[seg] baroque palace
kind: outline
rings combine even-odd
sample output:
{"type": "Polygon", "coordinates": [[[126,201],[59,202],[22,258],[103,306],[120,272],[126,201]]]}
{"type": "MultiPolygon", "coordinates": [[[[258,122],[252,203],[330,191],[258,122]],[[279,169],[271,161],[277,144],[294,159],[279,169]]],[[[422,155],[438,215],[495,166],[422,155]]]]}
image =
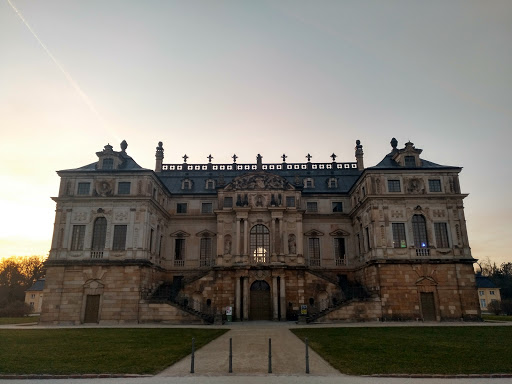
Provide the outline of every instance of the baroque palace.
{"type": "Polygon", "coordinates": [[[194,324],[218,322],[224,317],[237,321],[264,320],[338,321],[403,320],[478,320],[480,315],[475,279],[464,214],[463,199],[459,184],[460,167],[438,165],[421,157],[422,151],[409,142],[401,150],[393,137],[390,152],[376,166],[364,168],[362,144],[356,141],[355,162],[338,162],[335,154],[325,163],[312,162],[309,154],[305,163],[289,163],[285,154],[281,162],[265,163],[259,154],[253,164],[238,163],[236,154],[231,164],[214,164],[210,155],[206,164],[190,164],[186,155],[182,164],[165,164],[163,143],[157,145],[155,170],[141,168],[127,153],[127,143],[123,140],[120,152],[107,145],[97,154],[97,161],[80,168],[58,171],[61,182],[56,204],[55,225],[47,271],[41,322],[49,324],[156,322],[194,324]]]}

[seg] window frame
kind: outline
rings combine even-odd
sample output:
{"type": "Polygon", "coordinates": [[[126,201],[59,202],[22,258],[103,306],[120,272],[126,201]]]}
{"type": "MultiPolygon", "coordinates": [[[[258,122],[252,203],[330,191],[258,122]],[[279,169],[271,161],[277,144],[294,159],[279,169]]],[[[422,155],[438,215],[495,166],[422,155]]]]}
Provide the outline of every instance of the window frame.
{"type": "Polygon", "coordinates": [[[85,225],[73,225],[72,232],[72,236],[71,240],[70,249],[72,251],[80,251],[84,250],[85,231],[86,227],[85,225]]]}
{"type": "Polygon", "coordinates": [[[311,213],[318,213],[318,202],[314,201],[307,201],[306,204],[306,212],[311,213]]]}
{"type": "Polygon", "coordinates": [[[223,200],[223,207],[226,208],[233,208],[233,197],[229,196],[225,196],[223,200]]]}
{"type": "Polygon", "coordinates": [[[123,181],[125,182],[120,181],[119,183],[118,181],[118,194],[121,195],[130,195],[131,193],[131,182],[129,182],[123,181]],[[127,186],[127,191],[126,189],[127,186]]]}
{"type": "Polygon", "coordinates": [[[434,225],[434,231],[436,242],[437,249],[438,248],[450,248],[450,241],[448,227],[448,223],[444,222],[435,222],[434,225]]]}
{"type": "Polygon", "coordinates": [[[77,195],[80,196],[89,196],[91,193],[91,182],[78,182],[77,185],[77,195]],[[86,191],[81,188],[86,186],[86,191]]]}
{"type": "Polygon", "coordinates": [[[391,193],[398,193],[402,192],[401,189],[401,180],[399,179],[389,179],[387,180],[388,192],[391,193]],[[398,189],[397,187],[398,185],[398,189]]]}
{"type": "Polygon", "coordinates": [[[184,202],[180,203],[176,203],[176,213],[179,214],[187,214],[188,210],[188,203],[183,203],[184,202]]]}
{"type": "Polygon", "coordinates": [[[212,266],[213,256],[213,242],[212,237],[206,235],[200,238],[200,253],[199,257],[200,263],[200,267],[207,266],[212,266]]]}
{"type": "Polygon", "coordinates": [[[296,201],[295,196],[286,196],[286,208],[296,208],[296,201]]]}
{"type": "Polygon", "coordinates": [[[413,233],[414,244],[416,248],[421,249],[425,249],[429,248],[428,236],[427,229],[427,224],[426,219],[423,215],[415,214],[411,220],[412,225],[413,233]]]}
{"type": "Polygon", "coordinates": [[[253,263],[267,263],[270,259],[271,250],[270,243],[270,231],[266,225],[260,224],[256,224],[250,229],[249,234],[249,254],[253,263]]]}
{"type": "Polygon", "coordinates": [[[201,214],[213,214],[213,203],[211,202],[202,202],[201,205],[201,214]],[[208,207],[210,208],[207,208],[208,207]]]}
{"type": "Polygon", "coordinates": [[[102,170],[114,170],[114,159],[110,157],[106,158],[103,158],[102,161],[102,170]]]}
{"type": "Polygon", "coordinates": [[[343,202],[339,201],[333,201],[331,202],[332,212],[335,213],[342,213],[343,211],[343,202]],[[338,208],[339,206],[339,210],[338,208]]]}
{"type": "Polygon", "coordinates": [[[112,250],[115,251],[125,251],[126,249],[126,245],[127,231],[128,227],[125,223],[120,225],[114,225],[113,235],[112,242],[112,250]]]}
{"type": "Polygon", "coordinates": [[[344,237],[339,237],[339,236],[333,238],[333,246],[334,258],[336,262],[336,265],[345,265],[347,261],[346,253],[347,243],[346,238],[344,237]],[[340,243],[344,245],[340,248],[340,243]],[[342,262],[338,263],[338,260],[342,262]],[[340,252],[341,249],[342,248],[342,252],[340,252]]]}
{"type": "Polygon", "coordinates": [[[101,216],[96,218],[93,225],[93,232],[91,242],[91,251],[104,251],[106,244],[106,235],[108,222],[105,217],[101,216]]]}
{"type": "Polygon", "coordinates": [[[407,248],[407,240],[406,227],[406,223],[402,222],[394,222],[393,221],[392,226],[393,248],[407,248]]]}
{"type": "Polygon", "coordinates": [[[429,192],[438,193],[442,192],[442,188],[441,179],[428,179],[429,192]]]}
{"type": "Polygon", "coordinates": [[[311,266],[320,266],[321,264],[321,258],[320,241],[320,237],[315,236],[313,237],[308,237],[308,264],[311,266]]]}

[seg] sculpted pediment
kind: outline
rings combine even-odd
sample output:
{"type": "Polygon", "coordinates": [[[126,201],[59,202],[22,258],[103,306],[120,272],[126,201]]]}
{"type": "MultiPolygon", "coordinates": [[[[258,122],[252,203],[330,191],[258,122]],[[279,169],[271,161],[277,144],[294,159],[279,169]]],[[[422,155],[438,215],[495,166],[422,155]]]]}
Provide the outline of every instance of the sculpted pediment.
{"type": "Polygon", "coordinates": [[[292,190],[295,188],[285,179],[277,175],[265,172],[259,172],[255,173],[250,173],[234,178],[224,189],[230,191],[243,190],[292,190]]]}

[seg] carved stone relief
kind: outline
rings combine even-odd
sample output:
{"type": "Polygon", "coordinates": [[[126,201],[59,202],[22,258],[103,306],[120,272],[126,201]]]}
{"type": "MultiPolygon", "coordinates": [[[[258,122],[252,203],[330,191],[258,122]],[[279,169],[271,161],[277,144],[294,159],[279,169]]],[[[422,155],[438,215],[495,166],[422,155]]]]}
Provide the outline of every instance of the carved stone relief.
{"type": "Polygon", "coordinates": [[[412,178],[407,180],[407,192],[411,194],[424,194],[425,192],[424,183],[422,179],[416,178],[412,178]]]}
{"type": "Polygon", "coordinates": [[[107,196],[112,196],[113,192],[113,188],[114,182],[113,180],[97,180],[95,184],[95,194],[98,196],[106,197],[107,196]]]}
{"type": "Polygon", "coordinates": [[[261,172],[263,173],[255,173],[241,176],[234,179],[226,188],[228,190],[265,190],[290,189],[289,183],[283,178],[279,176],[261,172]]]}

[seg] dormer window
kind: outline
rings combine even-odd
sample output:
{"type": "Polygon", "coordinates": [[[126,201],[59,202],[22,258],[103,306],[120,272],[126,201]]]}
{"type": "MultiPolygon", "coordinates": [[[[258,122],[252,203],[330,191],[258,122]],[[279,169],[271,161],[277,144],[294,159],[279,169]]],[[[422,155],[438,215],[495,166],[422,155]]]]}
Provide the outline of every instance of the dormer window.
{"type": "Polygon", "coordinates": [[[404,166],[407,167],[416,167],[416,161],[415,156],[405,156],[404,159],[404,166]]]}
{"type": "Polygon", "coordinates": [[[114,162],[113,158],[104,158],[102,162],[102,169],[105,170],[110,170],[114,169],[114,162]]]}
{"type": "Polygon", "coordinates": [[[184,179],[182,182],[182,190],[191,190],[192,188],[192,181],[189,179],[184,179]]]}
{"type": "Polygon", "coordinates": [[[338,187],[337,180],[337,179],[333,177],[328,179],[328,188],[333,189],[337,188],[338,187]]]}
{"type": "Polygon", "coordinates": [[[311,178],[308,178],[304,179],[304,188],[314,188],[314,180],[311,178]]]}
{"type": "Polygon", "coordinates": [[[207,179],[205,185],[205,189],[211,190],[215,189],[215,181],[211,179],[207,179]]]}

